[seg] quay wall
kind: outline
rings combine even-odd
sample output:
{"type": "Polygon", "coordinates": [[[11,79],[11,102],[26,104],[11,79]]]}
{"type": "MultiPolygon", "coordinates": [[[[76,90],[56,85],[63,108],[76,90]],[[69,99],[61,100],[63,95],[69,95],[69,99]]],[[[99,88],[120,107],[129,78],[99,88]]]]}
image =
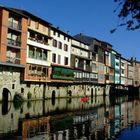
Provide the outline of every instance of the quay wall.
{"type": "Polygon", "coordinates": [[[22,77],[19,70],[11,72],[7,70],[4,71],[0,72],[0,101],[2,100],[3,96],[6,96],[3,94],[7,94],[4,92],[8,92],[8,100],[11,101],[16,93],[20,94],[26,99],[28,99],[28,94],[31,93],[31,99],[36,100],[46,98],[44,99],[51,98],[58,98],[71,97],[75,97],[90,96],[103,95],[104,91],[104,87],[99,85],[83,84],[76,83],[78,84],[69,84],[47,83],[41,83],[25,81],[22,80],[22,77]]]}
{"type": "Polygon", "coordinates": [[[21,71],[10,71],[6,70],[0,72],[0,101],[2,100],[6,93],[7,91],[8,93],[8,101],[12,101],[14,96],[16,93],[20,94],[26,99],[30,98],[28,96],[29,92],[31,94],[31,98],[29,99],[36,100],[41,99],[60,98],[73,97],[92,96],[90,97],[101,95],[109,95],[110,91],[111,85],[102,85],[83,83],[68,84],[60,83],[40,83],[27,81],[23,81],[22,78],[21,71]]]}

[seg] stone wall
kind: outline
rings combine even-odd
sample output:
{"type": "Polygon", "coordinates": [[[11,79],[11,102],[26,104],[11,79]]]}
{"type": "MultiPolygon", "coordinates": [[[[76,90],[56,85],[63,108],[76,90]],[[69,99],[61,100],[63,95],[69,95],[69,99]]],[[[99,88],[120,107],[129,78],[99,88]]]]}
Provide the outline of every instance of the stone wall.
{"type": "Polygon", "coordinates": [[[8,94],[8,100],[13,100],[14,95],[17,93],[21,94],[25,99],[28,99],[28,94],[31,93],[31,98],[32,100],[43,99],[43,96],[45,99],[52,98],[56,98],[73,97],[92,96],[94,96],[103,95],[104,91],[108,96],[109,90],[109,84],[104,90],[104,86],[87,84],[73,84],[69,85],[54,83],[41,83],[37,82],[23,81],[22,79],[21,70],[14,68],[3,67],[0,72],[0,100],[2,100],[3,96],[3,88],[8,89],[9,93],[8,94]]]}

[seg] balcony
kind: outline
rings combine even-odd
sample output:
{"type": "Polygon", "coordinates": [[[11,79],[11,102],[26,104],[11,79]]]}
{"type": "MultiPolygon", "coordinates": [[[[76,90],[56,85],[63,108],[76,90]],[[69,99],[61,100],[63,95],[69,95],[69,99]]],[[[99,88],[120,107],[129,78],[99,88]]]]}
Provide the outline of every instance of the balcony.
{"type": "Polygon", "coordinates": [[[75,81],[78,82],[89,82],[91,80],[88,78],[79,78],[81,77],[77,78],[76,76],[75,81]]]}
{"type": "Polygon", "coordinates": [[[6,58],[6,62],[16,64],[20,64],[20,58],[16,57],[7,56],[6,58]]]}
{"type": "Polygon", "coordinates": [[[27,58],[27,62],[32,64],[41,65],[39,64],[46,66],[50,66],[51,63],[49,61],[39,60],[32,58],[27,58]]]}
{"type": "Polygon", "coordinates": [[[52,49],[49,45],[48,43],[44,43],[40,41],[38,41],[34,39],[29,38],[27,41],[28,44],[34,46],[47,50],[52,50],[52,49]]]}
{"type": "Polygon", "coordinates": [[[98,79],[94,78],[85,78],[81,77],[83,78],[75,78],[75,81],[78,82],[88,82],[97,83],[98,81],[98,79]]]}
{"type": "Polygon", "coordinates": [[[9,28],[17,30],[21,30],[21,23],[20,22],[16,23],[15,23],[11,21],[10,20],[8,26],[9,24],[9,28]]]}
{"type": "Polygon", "coordinates": [[[17,41],[9,38],[8,37],[7,42],[9,46],[20,47],[21,46],[21,42],[19,41],[17,41]]]}

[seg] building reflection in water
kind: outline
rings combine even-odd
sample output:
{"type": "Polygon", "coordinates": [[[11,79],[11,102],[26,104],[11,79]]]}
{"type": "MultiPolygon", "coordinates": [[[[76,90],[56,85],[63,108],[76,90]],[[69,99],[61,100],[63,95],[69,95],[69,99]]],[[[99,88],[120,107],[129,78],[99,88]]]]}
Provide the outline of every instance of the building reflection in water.
{"type": "Polygon", "coordinates": [[[23,139],[41,139],[60,140],[64,139],[68,140],[81,139],[97,140],[112,139],[119,136],[121,132],[125,130],[129,127],[132,129],[137,126],[140,120],[140,100],[136,99],[131,100],[126,97],[119,97],[112,101],[107,95],[106,97],[100,96],[95,97],[91,98],[88,102],[81,102],[80,98],[59,99],[55,99],[55,101],[50,100],[42,101],[36,101],[26,102],[22,105],[20,109],[15,110],[13,105],[10,104],[10,109],[3,113],[3,104],[0,104],[1,113],[0,116],[0,139],[4,136],[9,138],[10,137],[15,137],[17,136],[23,139]]]}

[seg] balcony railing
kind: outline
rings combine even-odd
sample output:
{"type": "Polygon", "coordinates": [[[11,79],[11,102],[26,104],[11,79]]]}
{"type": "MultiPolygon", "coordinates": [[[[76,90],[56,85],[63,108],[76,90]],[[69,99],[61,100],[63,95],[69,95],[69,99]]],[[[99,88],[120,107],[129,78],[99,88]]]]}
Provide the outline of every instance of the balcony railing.
{"type": "Polygon", "coordinates": [[[36,59],[37,60],[48,61],[48,58],[44,56],[42,56],[36,55],[36,56],[32,54],[34,53],[29,51],[29,58],[36,59]]]}
{"type": "Polygon", "coordinates": [[[9,27],[17,30],[21,30],[21,23],[19,22],[18,24],[11,21],[9,21],[9,27]]]}
{"type": "Polygon", "coordinates": [[[16,64],[20,64],[20,58],[16,57],[7,56],[6,58],[6,62],[16,64]]]}
{"type": "Polygon", "coordinates": [[[38,38],[33,37],[29,37],[29,39],[38,43],[45,44],[43,45],[48,45],[48,41],[38,39],[38,38]]]}
{"type": "Polygon", "coordinates": [[[99,80],[96,78],[75,78],[75,81],[80,82],[95,82],[95,83],[99,80]]]}
{"type": "Polygon", "coordinates": [[[21,42],[19,41],[17,41],[9,38],[7,39],[8,45],[19,47],[21,46],[21,42]]]}

